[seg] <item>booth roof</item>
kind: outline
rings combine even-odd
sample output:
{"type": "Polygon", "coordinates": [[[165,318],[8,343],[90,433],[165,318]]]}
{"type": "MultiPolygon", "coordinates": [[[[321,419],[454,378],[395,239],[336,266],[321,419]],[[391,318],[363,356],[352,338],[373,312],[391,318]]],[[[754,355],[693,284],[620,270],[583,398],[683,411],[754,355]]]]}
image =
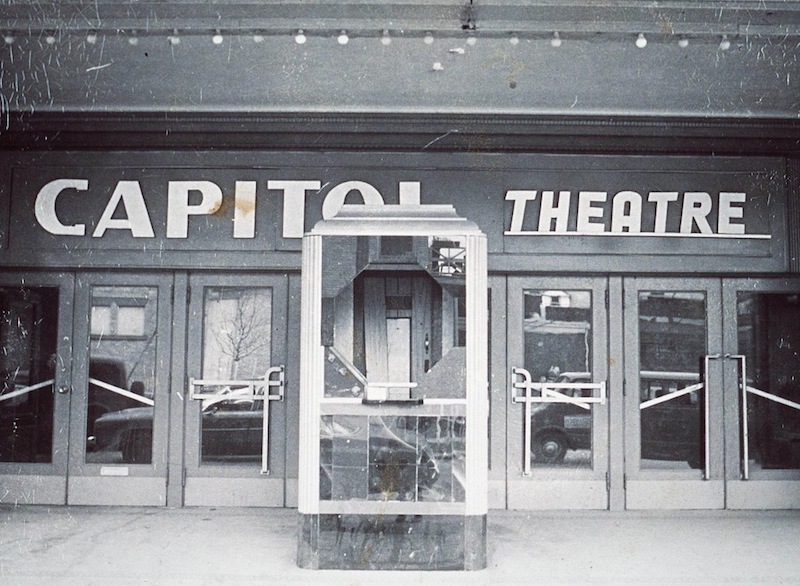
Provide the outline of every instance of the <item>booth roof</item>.
{"type": "Polygon", "coordinates": [[[400,235],[409,236],[478,235],[482,234],[476,224],[459,216],[451,205],[355,205],[345,204],[334,217],[319,221],[310,232],[315,235],[347,235],[354,236],[400,235]]]}

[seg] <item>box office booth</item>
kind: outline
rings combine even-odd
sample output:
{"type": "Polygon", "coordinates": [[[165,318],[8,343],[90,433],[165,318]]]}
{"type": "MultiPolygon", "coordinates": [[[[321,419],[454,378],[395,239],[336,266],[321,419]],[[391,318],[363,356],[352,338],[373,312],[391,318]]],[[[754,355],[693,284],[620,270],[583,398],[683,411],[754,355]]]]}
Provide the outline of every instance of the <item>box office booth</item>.
{"type": "Polygon", "coordinates": [[[303,304],[300,403],[300,532],[297,564],[312,568],[441,569],[481,569],[486,565],[487,395],[486,240],[475,224],[458,217],[451,206],[412,205],[344,206],[333,218],[320,222],[303,239],[303,304]]]}

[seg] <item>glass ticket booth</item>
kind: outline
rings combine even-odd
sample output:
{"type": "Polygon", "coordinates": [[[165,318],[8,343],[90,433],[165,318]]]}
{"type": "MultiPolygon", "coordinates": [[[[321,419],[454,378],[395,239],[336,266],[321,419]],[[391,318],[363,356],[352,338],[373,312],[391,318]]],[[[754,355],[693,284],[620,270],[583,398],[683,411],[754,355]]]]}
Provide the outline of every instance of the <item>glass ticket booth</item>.
{"type": "Polygon", "coordinates": [[[308,568],[377,569],[480,569],[486,566],[488,369],[486,239],[474,224],[458,217],[450,205],[345,205],[335,217],[321,221],[304,237],[303,248],[300,407],[299,532],[298,565],[308,568]]]}

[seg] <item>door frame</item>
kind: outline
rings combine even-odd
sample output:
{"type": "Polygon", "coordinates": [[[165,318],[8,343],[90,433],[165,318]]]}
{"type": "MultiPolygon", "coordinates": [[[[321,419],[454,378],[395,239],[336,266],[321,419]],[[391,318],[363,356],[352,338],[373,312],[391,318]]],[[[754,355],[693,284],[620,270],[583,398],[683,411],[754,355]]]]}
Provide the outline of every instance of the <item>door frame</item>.
{"type": "MultiPolygon", "coordinates": [[[[524,476],[523,405],[511,404],[511,385],[507,381],[506,458],[507,505],[509,509],[608,509],[609,502],[609,404],[617,399],[607,391],[606,404],[593,404],[592,409],[592,470],[534,469],[529,477],[524,476]]],[[[608,293],[608,279],[604,277],[561,277],[548,275],[544,276],[509,276],[507,280],[507,334],[506,338],[507,362],[506,377],[511,377],[511,368],[524,365],[524,289],[590,290],[592,294],[592,379],[595,383],[609,380],[608,341],[608,322],[606,304],[608,293]]]]}
{"type": "Polygon", "coordinates": [[[73,392],[70,413],[70,436],[67,504],[80,505],[165,506],[167,497],[169,406],[171,392],[170,377],[172,342],[172,322],[173,278],[171,274],[147,272],[115,272],[111,273],[78,273],[76,277],[74,320],[72,340],[76,348],[84,340],[88,352],[74,351],[73,392]],[[86,462],[86,428],[89,381],[89,350],[91,343],[90,323],[92,290],[94,286],[130,286],[155,287],[158,292],[156,323],[157,338],[155,403],[153,421],[152,456],[150,464],[103,464],[86,462]]]}
{"type": "Polygon", "coordinates": [[[183,461],[183,502],[185,506],[242,506],[283,507],[293,496],[287,493],[287,480],[292,468],[288,461],[289,419],[286,399],[280,402],[270,401],[269,450],[271,464],[269,474],[262,474],[260,465],[200,464],[200,421],[190,399],[189,378],[202,378],[202,345],[204,310],[204,291],[206,287],[233,287],[272,288],[272,335],[270,356],[271,366],[286,365],[292,351],[288,335],[289,275],[285,273],[235,273],[215,274],[195,273],[188,275],[187,334],[185,349],[186,373],[182,393],[185,399],[182,423],[184,428],[183,461]]]}
{"type": "MultiPolygon", "coordinates": [[[[739,366],[735,360],[725,360],[725,419],[730,423],[726,428],[726,507],[732,509],[800,509],[800,470],[784,470],[762,471],[759,478],[743,479],[741,457],[741,421],[740,417],[741,395],[739,366]]],[[[800,293],[800,278],[733,278],[723,280],[724,329],[723,334],[725,354],[731,356],[739,355],[737,296],[738,291],[762,293],[800,293]]]]}
{"type": "Polygon", "coordinates": [[[19,504],[62,505],[66,503],[67,490],[68,448],[70,431],[69,419],[72,383],[72,333],[75,280],[73,273],[50,273],[6,272],[0,274],[0,287],[57,287],[59,300],[56,349],[57,355],[54,383],[53,441],[50,463],[26,463],[12,462],[0,463],[0,504],[19,504]]]}
{"type": "Polygon", "coordinates": [[[509,378],[510,366],[507,361],[507,280],[505,276],[489,275],[488,279],[489,295],[489,362],[488,366],[490,391],[488,426],[489,437],[488,472],[488,508],[493,509],[508,509],[507,496],[507,444],[509,440],[507,429],[508,413],[510,404],[509,397],[509,378]]]}
{"type": "Polygon", "coordinates": [[[722,303],[721,280],[716,278],[627,277],[623,281],[623,294],[625,361],[625,489],[626,509],[720,509],[725,507],[724,455],[724,440],[722,360],[715,360],[722,357],[722,303]],[[706,334],[706,354],[715,358],[709,361],[709,378],[706,395],[710,425],[707,430],[708,445],[707,452],[711,457],[708,463],[708,478],[704,478],[705,470],[643,470],[639,467],[641,443],[640,421],[639,364],[640,355],[638,310],[640,291],[662,291],[705,292],[706,334]]]}

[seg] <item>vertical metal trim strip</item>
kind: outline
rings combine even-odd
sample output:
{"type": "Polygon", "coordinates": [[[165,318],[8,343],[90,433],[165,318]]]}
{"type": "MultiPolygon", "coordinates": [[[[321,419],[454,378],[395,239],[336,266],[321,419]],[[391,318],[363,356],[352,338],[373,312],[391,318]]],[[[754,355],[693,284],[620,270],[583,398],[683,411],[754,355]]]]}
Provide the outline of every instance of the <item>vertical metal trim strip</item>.
{"type": "Polygon", "coordinates": [[[467,255],[466,326],[467,330],[466,379],[467,383],[466,396],[466,515],[485,515],[488,511],[488,401],[489,403],[487,356],[488,347],[487,322],[488,285],[487,266],[487,245],[485,235],[468,235],[466,241],[467,255]]]}
{"type": "Polygon", "coordinates": [[[301,341],[300,402],[299,434],[298,509],[301,514],[319,514],[319,462],[320,402],[324,385],[323,356],[319,340],[321,324],[322,261],[321,256],[322,236],[309,234],[304,237],[302,256],[301,323],[300,337],[301,341]]]}

